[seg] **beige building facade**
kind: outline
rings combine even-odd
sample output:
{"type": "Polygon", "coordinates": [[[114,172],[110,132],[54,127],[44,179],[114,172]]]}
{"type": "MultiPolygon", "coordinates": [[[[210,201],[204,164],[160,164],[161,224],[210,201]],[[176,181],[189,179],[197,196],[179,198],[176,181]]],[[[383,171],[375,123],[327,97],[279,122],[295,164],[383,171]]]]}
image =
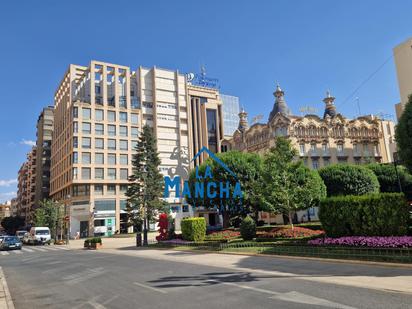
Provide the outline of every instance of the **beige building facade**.
{"type": "MultiPolygon", "coordinates": [[[[51,180],[50,197],[65,203],[66,214],[70,217],[70,234],[83,236],[94,235],[110,235],[116,232],[125,233],[132,230],[127,226],[126,201],[125,193],[127,189],[128,177],[132,171],[132,157],[141,129],[146,124],[154,128],[161,162],[160,169],[163,175],[175,176],[179,175],[183,180],[187,178],[190,167],[202,162],[189,162],[194,153],[203,146],[212,147],[218,151],[220,146],[222,126],[219,94],[217,90],[191,85],[186,81],[186,76],[176,71],[157,68],[139,68],[133,72],[128,66],[92,61],[89,66],[70,65],[55,94],[54,117],[54,128],[51,155],[51,180]]],[[[172,192],[167,201],[171,207],[172,214],[177,219],[192,215],[194,211],[172,192]]]]}
{"type": "Polygon", "coordinates": [[[408,98],[412,93],[412,38],[409,38],[404,42],[396,46],[393,50],[397,75],[399,90],[400,94],[401,102],[395,105],[396,114],[398,119],[402,113],[406,103],[408,102],[408,98]]]}

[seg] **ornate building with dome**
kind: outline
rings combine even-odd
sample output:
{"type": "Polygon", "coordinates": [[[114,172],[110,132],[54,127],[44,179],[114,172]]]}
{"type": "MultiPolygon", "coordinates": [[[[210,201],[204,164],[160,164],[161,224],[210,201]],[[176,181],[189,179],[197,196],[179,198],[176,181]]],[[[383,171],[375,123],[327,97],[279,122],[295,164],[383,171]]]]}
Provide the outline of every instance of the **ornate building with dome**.
{"type": "Polygon", "coordinates": [[[275,102],[267,123],[257,123],[249,127],[247,119],[247,113],[243,108],[239,114],[239,126],[231,139],[222,141],[222,151],[237,150],[247,152],[263,153],[274,146],[276,136],[282,136],[291,140],[293,146],[297,149],[299,157],[303,160],[306,166],[315,169],[335,163],[348,163],[361,164],[373,162],[380,162],[385,163],[393,161],[393,154],[395,150],[394,129],[394,123],[389,120],[384,120],[372,115],[365,116],[349,119],[338,113],[334,103],[335,99],[328,91],[324,100],[324,113],[322,118],[317,115],[310,114],[303,116],[293,115],[285,100],[285,93],[278,84],[274,93],[275,102]]]}

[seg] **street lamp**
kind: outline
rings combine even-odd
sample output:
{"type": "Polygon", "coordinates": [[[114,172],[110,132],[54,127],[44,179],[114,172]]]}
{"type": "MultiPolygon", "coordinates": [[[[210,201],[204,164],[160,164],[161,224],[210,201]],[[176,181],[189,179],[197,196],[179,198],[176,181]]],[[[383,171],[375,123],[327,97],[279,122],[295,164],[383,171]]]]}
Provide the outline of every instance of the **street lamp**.
{"type": "Polygon", "coordinates": [[[66,197],[65,204],[65,219],[68,218],[68,220],[66,220],[66,227],[67,231],[66,236],[66,245],[70,244],[69,243],[70,233],[70,211],[68,205],[68,201],[71,197],[69,193],[66,197]]]}
{"type": "Polygon", "coordinates": [[[393,154],[393,161],[396,174],[398,182],[399,192],[403,192],[402,189],[401,183],[399,175],[397,168],[397,166],[399,162],[398,154],[399,153],[395,152],[393,154]]]}

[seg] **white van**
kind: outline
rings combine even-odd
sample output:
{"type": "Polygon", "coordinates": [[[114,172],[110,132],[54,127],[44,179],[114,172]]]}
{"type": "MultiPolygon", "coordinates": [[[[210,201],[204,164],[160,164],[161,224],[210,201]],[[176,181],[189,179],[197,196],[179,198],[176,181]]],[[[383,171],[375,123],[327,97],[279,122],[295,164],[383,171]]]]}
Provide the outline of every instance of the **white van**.
{"type": "Polygon", "coordinates": [[[50,244],[51,239],[50,230],[48,227],[32,227],[29,233],[25,237],[25,243],[34,245],[38,244],[42,244],[43,245],[47,243],[50,244]]]}

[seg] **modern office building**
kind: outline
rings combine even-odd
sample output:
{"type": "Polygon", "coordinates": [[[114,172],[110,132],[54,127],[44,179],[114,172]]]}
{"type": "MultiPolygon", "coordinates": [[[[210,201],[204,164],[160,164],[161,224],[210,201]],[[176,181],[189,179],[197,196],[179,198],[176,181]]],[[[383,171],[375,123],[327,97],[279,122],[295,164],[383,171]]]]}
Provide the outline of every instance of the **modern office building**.
{"type": "Polygon", "coordinates": [[[401,102],[395,105],[396,114],[398,119],[402,113],[405,105],[408,101],[408,97],[412,94],[412,38],[410,38],[402,43],[398,45],[393,49],[393,53],[395,61],[399,90],[400,94],[401,102]]]}
{"type": "MultiPolygon", "coordinates": [[[[161,160],[160,170],[165,175],[174,176],[179,175],[183,180],[188,177],[190,166],[201,163],[205,156],[200,157],[197,162],[190,163],[191,156],[205,145],[217,152],[220,148],[220,142],[222,138],[221,101],[217,90],[187,84],[185,75],[170,70],[139,67],[135,72],[126,66],[93,61],[87,66],[70,65],[55,94],[54,128],[52,144],[51,164],[51,197],[65,203],[66,214],[70,216],[70,234],[75,235],[78,231],[81,236],[93,235],[110,235],[117,231],[121,233],[128,231],[125,193],[127,189],[128,177],[132,171],[131,160],[140,130],[146,124],[153,127],[161,160]]],[[[191,209],[172,193],[167,200],[171,207],[172,212],[177,219],[191,215],[191,209]]]]}
{"type": "Polygon", "coordinates": [[[39,207],[39,202],[49,198],[50,188],[50,178],[51,156],[51,149],[53,126],[54,112],[54,108],[49,106],[49,107],[44,108],[38,118],[37,124],[36,143],[37,154],[36,163],[35,197],[34,202],[34,208],[39,207]]]}
{"type": "Polygon", "coordinates": [[[240,105],[238,97],[229,95],[221,94],[220,97],[222,102],[223,118],[223,126],[224,130],[223,134],[225,138],[231,137],[238,127],[239,119],[238,115],[240,111],[240,105]]]}

